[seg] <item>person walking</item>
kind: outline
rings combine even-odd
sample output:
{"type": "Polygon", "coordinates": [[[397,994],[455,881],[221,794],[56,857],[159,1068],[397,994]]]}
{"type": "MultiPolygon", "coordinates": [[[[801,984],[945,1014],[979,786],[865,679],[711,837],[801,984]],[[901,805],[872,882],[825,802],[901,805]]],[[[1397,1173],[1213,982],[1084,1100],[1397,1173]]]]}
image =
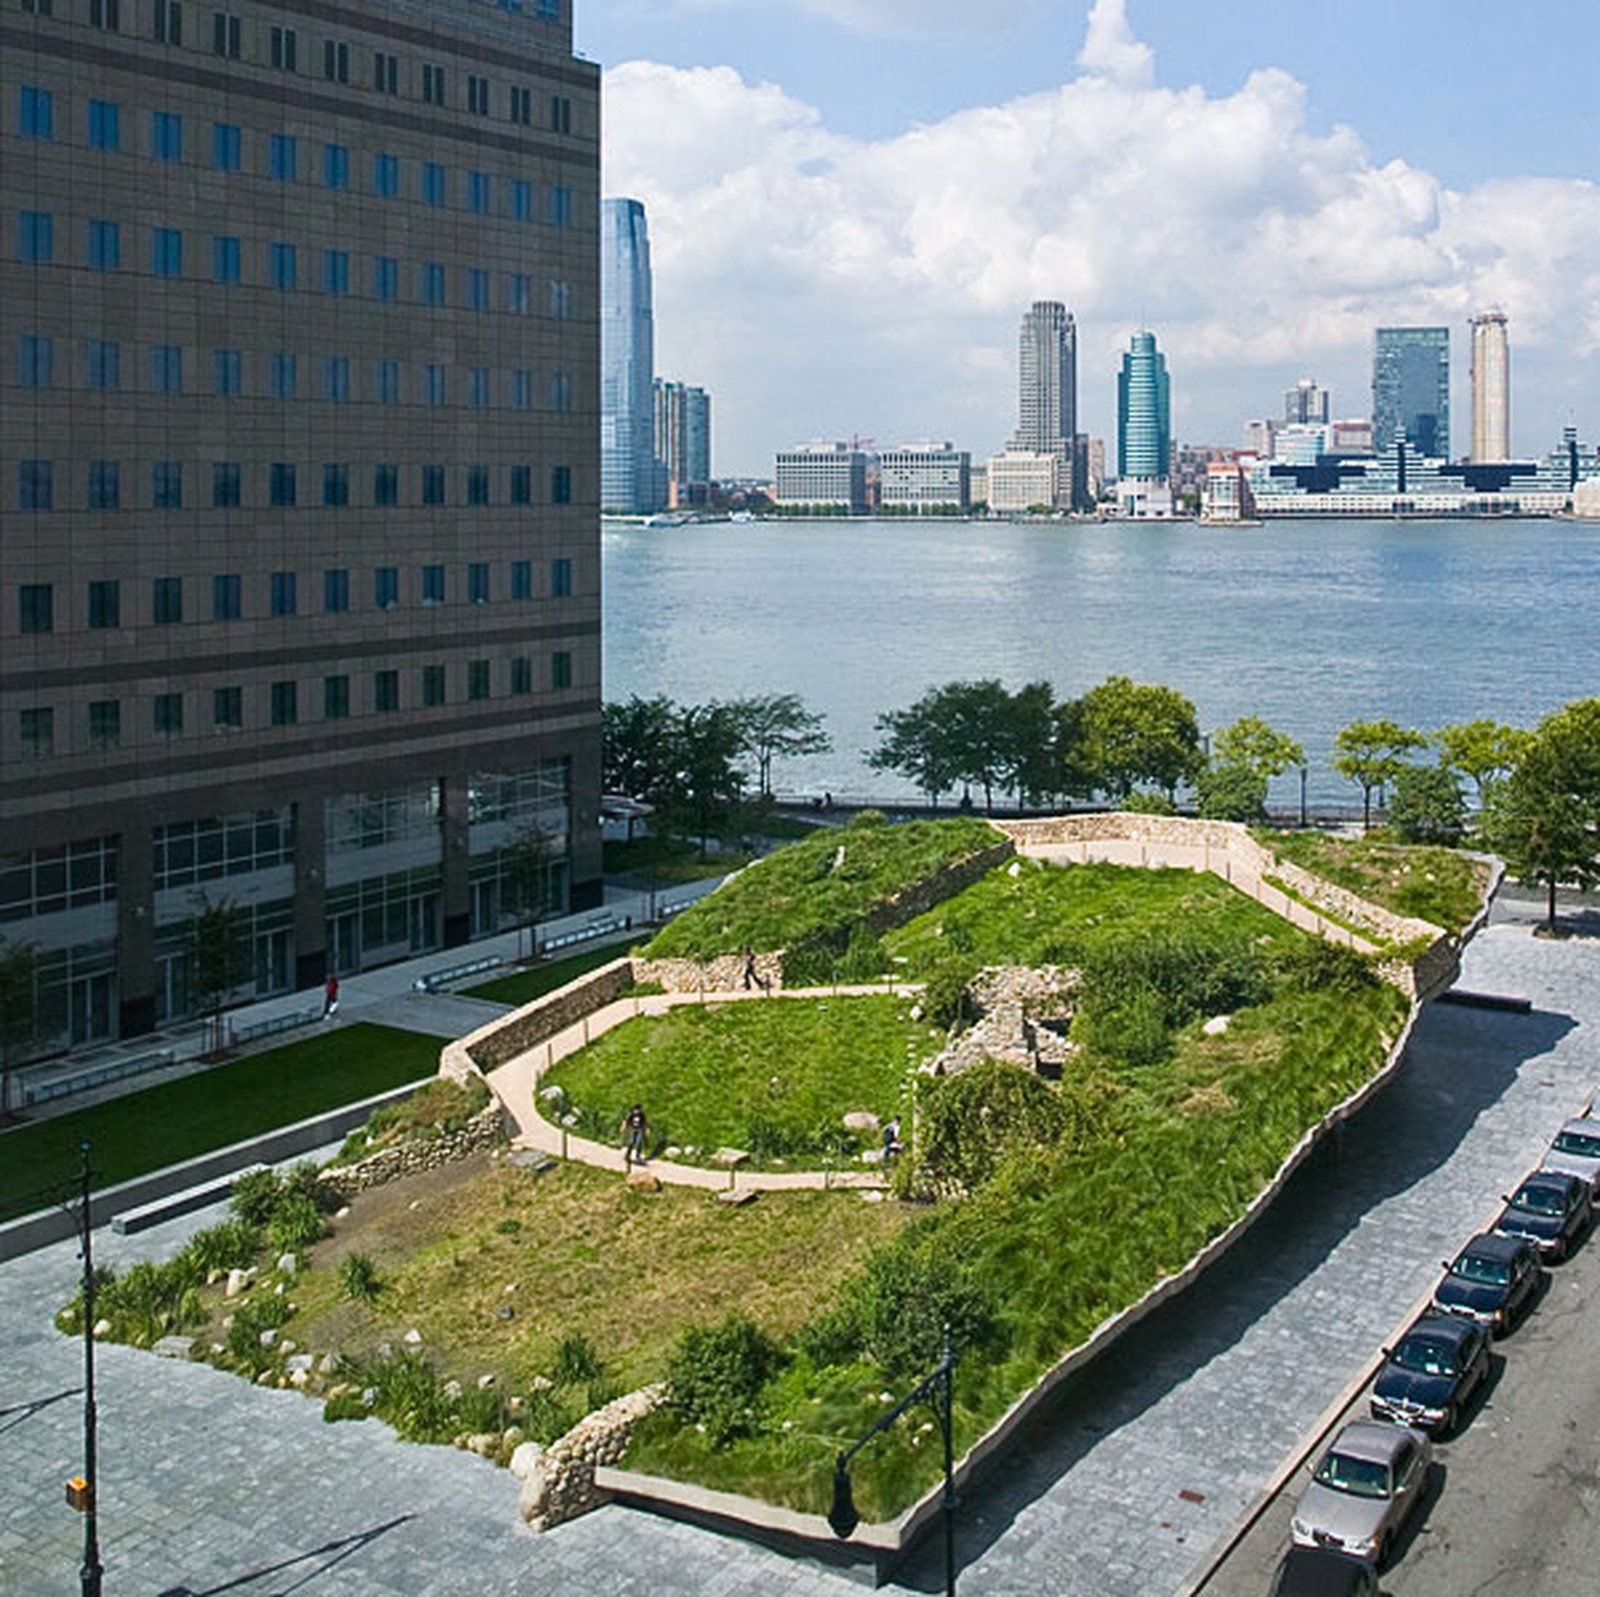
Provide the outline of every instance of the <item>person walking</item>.
{"type": "Polygon", "coordinates": [[[339,1001],[339,992],[340,984],[336,974],[330,974],[326,981],[323,1019],[331,1018],[336,1014],[339,1001]]]}
{"type": "Polygon", "coordinates": [[[636,1163],[641,1165],[647,1161],[645,1152],[649,1131],[649,1123],[641,1103],[635,1102],[622,1116],[621,1127],[624,1138],[624,1166],[626,1171],[636,1163]]]}
{"type": "Polygon", "coordinates": [[[746,991],[752,990],[760,980],[755,952],[751,944],[747,943],[743,951],[743,986],[746,991]]]}

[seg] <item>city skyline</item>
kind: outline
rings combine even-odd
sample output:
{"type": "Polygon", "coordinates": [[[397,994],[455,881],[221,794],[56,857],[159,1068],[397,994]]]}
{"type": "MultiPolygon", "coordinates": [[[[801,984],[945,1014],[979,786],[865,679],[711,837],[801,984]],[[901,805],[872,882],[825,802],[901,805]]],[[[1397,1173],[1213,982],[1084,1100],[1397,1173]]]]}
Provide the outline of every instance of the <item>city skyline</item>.
{"type": "MultiPolygon", "coordinates": [[[[1079,333],[1080,431],[1110,437],[1115,423],[1115,362],[1132,328],[1150,324],[1185,376],[1172,418],[1179,438],[1226,443],[1309,370],[1332,392],[1340,415],[1365,410],[1375,326],[1446,325],[1464,340],[1469,318],[1489,304],[1505,308],[1519,341],[1513,453],[1539,453],[1569,420],[1585,431],[1600,383],[1583,359],[1596,338],[1578,264],[1600,236],[1600,195],[1559,168],[1571,153],[1556,141],[1491,141],[1475,126],[1460,165],[1449,162],[1417,113],[1384,131],[1376,97],[1292,42],[1284,27],[1216,21],[1232,52],[1199,46],[1197,25],[1165,0],[1109,0],[1060,8],[1049,24],[1056,45],[1001,81],[995,40],[1035,37],[1021,0],[990,17],[968,101],[952,105],[947,81],[901,105],[907,65],[974,38],[951,7],[920,8],[928,26],[911,38],[901,5],[773,7],[601,0],[578,17],[583,48],[606,50],[606,190],[640,194],[654,220],[659,362],[690,371],[719,395],[719,468],[757,475],[776,447],[808,435],[959,436],[981,458],[1009,437],[1016,308],[1047,297],[1071,305],[1079,333]],[[880,69],[885,100],[853,112],[854,52],[880,69]],[[833,87],[808,63],[826,41],[840,67],[833,87]],[[756,35],[810,42],[775,63],[756,35]]],[[[1462,27],[1429,43],[1463,104],[1472,30],[1462,27]]],[[[1468,414],[1468,361],[1457,357],[1452,405],[1468,414]]],[[[1378,26],[1378,8],[1358,3],[1343,26],[1378,26]]],[[[1419,93],[1442,116],[1438,85],[1419,93]]]]}

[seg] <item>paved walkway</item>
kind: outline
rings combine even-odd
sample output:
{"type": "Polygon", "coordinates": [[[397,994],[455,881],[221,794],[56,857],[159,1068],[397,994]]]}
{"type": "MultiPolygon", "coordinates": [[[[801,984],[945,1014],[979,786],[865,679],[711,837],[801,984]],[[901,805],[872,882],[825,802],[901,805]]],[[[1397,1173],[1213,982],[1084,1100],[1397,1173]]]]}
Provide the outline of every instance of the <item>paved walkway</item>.
{"type": "MultiPolygon", "coordinates": [[[[958,1543],[963,1597],[1156,1597],[1171,1592],[1247,1505],[1271,1471],[1509,1183],[1535,1162],[1554,1126],[1600,1082],[1600,943],[1531,939],[1533,910],[1512,906],[1467,951],[1463,986],[1533,997],[1531,1017],[1434,1005],[1419,1023],[1408,1064],[1388,1090],[1302,1170],[1269,1216],[1195,1289],[1145,1324],[1068,1390],[994,1474],[964,1494],[958,1543]]],[[[109,1592],[198,1597],[210,1593],[392,1597],[422,1593],[607,1593],[625,1597],[860,1597],[844,1576],[653,1517],[612,1507],[537,1539],[515,1521],[515,1482],[462,1452],[399,1445],[375,1421],[326,1427],[315,1404],[211,1371],[110,1347],[102,1355],[103,1548],[109,1592]]],[[[81,1412],[68,1392],[80,1381],[77,1346],[51,1329],[49,1314],[75,1287],[75,1249],[64,1244],[0,1267],[0,1591],[11,1597],[63,1597],[76,1590],[81,1523],[62,1503],[62,1481],[80,1465],[81,1412]]],[[[96,1242],[110,1261],[170,1252],[212,1213],[133,1238],[96,1242]]],[[[942,1591],[937,1538],[900,1576],[898,1590],[942,1591]]]]}

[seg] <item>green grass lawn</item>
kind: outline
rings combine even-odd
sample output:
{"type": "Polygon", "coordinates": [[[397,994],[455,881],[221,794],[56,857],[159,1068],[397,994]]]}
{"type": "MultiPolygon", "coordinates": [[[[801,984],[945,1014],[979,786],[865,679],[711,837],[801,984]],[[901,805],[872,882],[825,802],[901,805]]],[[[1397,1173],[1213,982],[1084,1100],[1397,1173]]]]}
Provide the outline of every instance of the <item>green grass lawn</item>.
{"type": "Polygon", "coordinates": [[[902,1108],[902,1087],[908,1068],[938,1049],[944,1034],[910,1018],[908,1002],[891,997],[760,1000],[727,1005],[676,1007],[668,1015],[628,1020],[555,1068],[543,1081],[563,1087],[582,1134],[620,1146],[619,1121],[631,1102],[642,1102],[653,1127],[656,1148],[673,1145],[699,1150],[689,1162],[706,1163],[719,1146],[748,1150],[755,1165],[769,1168],[775,1161],[801,1166],[827,1152],[841,1159],[876,1140],[844,1133],[840,1119],[849,1110],[873,1111],[885,1120],[902,1108]]]}
{"type": "Polygon", "coordinates": [[[375,1025],[359,1023],[58,1116],[0,1132],[0,1221],[43,1207],[38,1191],[71,1176],[79,1166],[79,1144],[88,1139],[101,1185],[112,1185],[436,1073],[441,1044],[438,1039],[375,1025]]]}
{"type": "Polygon", "coordinates": [[[522,1005],[557,989],[587,972],[612,962],[628,953],[628,943],[624,941],[590,947],[577,954],[527,969],[464,989],[462,995],[515,1005],[522,1005]]]}
{"type": "Polygon", "coordinates": [[[1399,914],[1424,919],[1448,931],[1461,932],[1479,911],[1487,872],[1481,862],[1448,848],[1392,844],[1371,838],[1346,837],[1313,831],[1280,832],[1261,830],[1256,835],[1279,856],[1399,914]]]}

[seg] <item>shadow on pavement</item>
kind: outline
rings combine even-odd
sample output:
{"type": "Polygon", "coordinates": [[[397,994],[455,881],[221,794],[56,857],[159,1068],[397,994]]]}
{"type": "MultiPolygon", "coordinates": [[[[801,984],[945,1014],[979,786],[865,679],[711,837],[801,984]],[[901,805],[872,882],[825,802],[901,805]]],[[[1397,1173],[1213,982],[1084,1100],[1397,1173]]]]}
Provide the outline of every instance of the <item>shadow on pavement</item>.
{"type": "MultiPolygon", "coordinates": [[[[200,1588],[178,1585],[163,1589],[158,1597],[219,1597],[223,1593],[243,1591],[268,1578],[304,1565],[312,1566],[298,1571],[290,1584],[271,1587],[271,1597],[286,1597],[324,1576],[332,1576],[339,1565],[383,1535],[414,1518],[410,1513],[378,1525],[326,1543],[305,1553],[253,1570],[221,1583],[200,1588]]],[[[267,1588],[258,1588],[250,1597],[267,1597],[267,1588]]],[[[324,1589],[337,1591],[337,1582],[324,1589]]]]}
{"type": "MultiPolygon", "coordinates": [[[[1525,1062],[1546,1053],[1577,1024],[1569,1017],[1541,1010],[1524,1015],[1432,1005],[1419,1018],[1404,1063],[1390,1084],[1350,1120],[1331,1132],[1295,1174],[1266,1214],[1193,1286],[1160,1307],[1087,1368],[1068,1380],[985,1470],[966,1485],[958,1512],[957,1560],[962,1567],[980,1558],[1104,1436],[1117,1431],[1237,1342],[1251,1326],[1312,1275],[1372,1208],[1416,1184],[1452,1156],[1481,1113],[1500,1098],[1525,1062]]],[[[944,1585],[941,1537],[924,1534],[891,1575],[895,1583],[919,1592],[938,1592],[944,1585]]]]}

